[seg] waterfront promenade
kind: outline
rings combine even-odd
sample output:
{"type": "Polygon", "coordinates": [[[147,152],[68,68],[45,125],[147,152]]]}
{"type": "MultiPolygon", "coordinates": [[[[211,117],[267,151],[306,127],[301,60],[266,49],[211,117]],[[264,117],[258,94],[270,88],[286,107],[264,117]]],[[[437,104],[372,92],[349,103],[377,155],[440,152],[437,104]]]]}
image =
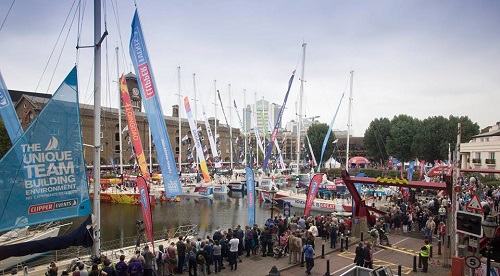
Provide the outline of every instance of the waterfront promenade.
{"type": "MultiPolygon", "coordinates": [[[[437,249],[434,249],[435,256],[429,268],[429,273],[416,272],[412,272],[413,257],[422,245],[423,239],[414,237],[398,235],[390,235],[391,243],[395,246],[392,248],[378,248],[374,253],[374,268],[380,266],[389,266],[396,276],[398,264],[402,266],[402,275],[427,275],[431,274],[435,276],[448,275],[449,269],[445,268],[438,264],[442,262],[440,258],[437,254],[437,249]]],[[[246,257],[243,255],[236,271],[231,271],[228,265],[219,273],[213,275],[263,276],[268,275],[274,265],[280,271],[280,275],[286,276],[305,275],[305,267],[301,267],[300,264],[289,264],[288,257],[284,257],[277,259],[273,257],[252,256],[246,257]]],[[[327,269],[327,260],[330,264],[330,275],[340,275],[346,271],[353,267],[354,251],[359,239],[351,238],[349,249],[342,252],[338,248],[334,250],[330,249],[328,244],[325,244],[325,259],[321,258],[321,250],[323,242],[321,239],[316,239],[316,250],[315,265],[312,271],[312,275],[326,275],[327,269]]],[[[38,276],[43,276],[46,270],[47,266],[29,268],[29,275],[38,276]]],[[[59,275],[66,267],[69,261],[58,263],[59,269],[59,275]]],[[[108,256],[116,263],[116,256],[120,253],[114,253],[108,256]]],[[[125,255],[129,255],[129,251],[125,250],[125,255]]],[[[188,275],[186,271],[183,275],[188,275]]]]}

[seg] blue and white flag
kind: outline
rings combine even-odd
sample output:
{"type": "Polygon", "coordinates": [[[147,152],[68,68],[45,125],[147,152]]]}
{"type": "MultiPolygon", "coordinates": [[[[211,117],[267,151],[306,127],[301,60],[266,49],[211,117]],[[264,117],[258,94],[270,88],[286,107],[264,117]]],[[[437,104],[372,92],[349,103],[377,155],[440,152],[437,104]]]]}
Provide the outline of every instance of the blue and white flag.
{"type": "Polygon", "coordinates": [[[165,190],[167,197],[174,197],[182,195],[182,190],[167,129],[165,123],[151,65],[148,55],[144,38],[137,10],[136,10],[133,18],[131,36],[129,49],[131,57],[137,77],[143,103],[155,145],[163,178],[165,190]]]}
{"type": "Polygon", "coordinates": [[[415,165],[415,161],[411,161],[409,164],[407,175],[407,179],[411,181],[413,177],[414,169],[415,165]]]}
{"type": "Polygon", "coordinates": [[[13,144],[23,135],[23,131],[16,112],[9,94],[6,86],[0,72],[0,115],[2,119],[12,144],[13,144]]]}
{"type": "Polygon", "coordinates": [[[22,135],[0,161],[0,210],[0,232],[20,227],[58,220],[91,214],[91,203],[89,195],[87,174],[83,154],[83,150],[77,84],[77,71],[75,66],[44,108],[22,135]],[[23,160],[18,160],[18,152],[23,152],[23,160]]]}
{"type": "Polygon", "coordinates": [[[254,174],[251,168],[247,166],[246,168],[245,166],[246,178],[247,197],[248,209],[248,225],[251,226],[255,224],[255,185],[254,174]]]}
{"type": "Polygon", "coordinates": [[[279,127],[281,124],[282,117],[286,104],[287,100],[294,77],[295,73],[295,71],[293,71],[292,75],[289,80],[287,91],[277,119],[274,129],[273,129],[269,143],[267,147],[265,158],[262,165],[262,170],[265,171],[268,163],[277,134],[279,127]]]}
{"type": "Polygon", "coordinates": [[[317,172],[319,173],[321,168],[322,163],[323,165],[323,160],[324,152],[326,148],[327,143],[333,127],[333,125],[336,119],[337,113],[338,115],[339,108],[342,102],[344,95],[344,93],[342,93],[342,95],[335,113],[333,118],[331,122],[330,123],[327,133],[323,142],[320,160],[319,164],[317,168],[317,172]]]}

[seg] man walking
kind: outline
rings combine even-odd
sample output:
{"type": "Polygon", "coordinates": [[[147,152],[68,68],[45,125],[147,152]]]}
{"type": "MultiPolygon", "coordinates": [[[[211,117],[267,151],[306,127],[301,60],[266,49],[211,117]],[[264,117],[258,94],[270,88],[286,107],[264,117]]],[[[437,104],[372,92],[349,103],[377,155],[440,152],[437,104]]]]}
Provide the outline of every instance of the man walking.
{"type": "Polygon", "coordinates": [[[312,245],[312,241],[310,240],[308,240],[307,244],[303,246],[303,251],[306,263],[306,273],[307,275],[311,275],[311,271],[314,266],[314,256],[315,252],[313,247],[312,245]]]}
{"type": "Polygon", "coordinates": [[[367,242],[365,247],[364,247],[363,251],[364,267],[367,268],[373,269],[373,251],[371,248],[371,243],[369,242],[367,242]]]}

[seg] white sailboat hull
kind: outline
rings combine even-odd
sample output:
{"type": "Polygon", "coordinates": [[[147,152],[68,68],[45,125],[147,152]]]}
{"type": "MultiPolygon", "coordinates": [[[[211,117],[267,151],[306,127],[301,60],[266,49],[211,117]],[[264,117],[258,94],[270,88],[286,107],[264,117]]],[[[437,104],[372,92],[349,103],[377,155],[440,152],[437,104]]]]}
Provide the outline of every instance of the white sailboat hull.
{"type": "MultiPolygon", "coordinates": [[[[20,243],[39,240],[58,236],[61,227],[54,227],[47,230],[38,232],[34,234],[27,237],[22,238],[7,242],[3,245],[20,243]]],[[[8,258],[0,261],[0,270],[4,270],[17,265],[17,264],[21,264],[29,260],[34,259],[40,256],[49,253],[47,252],[43,253],[36,253],[24,256],[17,256],[8,258]]]]}

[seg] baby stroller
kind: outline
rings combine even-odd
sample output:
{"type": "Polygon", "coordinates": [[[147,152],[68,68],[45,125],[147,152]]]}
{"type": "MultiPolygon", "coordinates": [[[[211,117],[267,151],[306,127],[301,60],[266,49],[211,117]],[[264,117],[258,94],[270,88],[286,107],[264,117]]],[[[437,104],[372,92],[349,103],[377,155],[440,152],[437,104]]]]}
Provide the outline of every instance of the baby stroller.
{"type": "Polygon", "coordinates": [[[274,257],[278,259],[278,258],[286,256],[285,255],[285,247],[280,245],[275,247],[274,247],[273,251],[274,253],[274,257]]]}
{"type": "Polygon", "coordinates": [[[282,235],[278,240],[278,246],[277,246],[273,248],[274,256],[274,257],[278,258],[286,256],[288,243],[288,237],[284,235],[282,235]]]}

